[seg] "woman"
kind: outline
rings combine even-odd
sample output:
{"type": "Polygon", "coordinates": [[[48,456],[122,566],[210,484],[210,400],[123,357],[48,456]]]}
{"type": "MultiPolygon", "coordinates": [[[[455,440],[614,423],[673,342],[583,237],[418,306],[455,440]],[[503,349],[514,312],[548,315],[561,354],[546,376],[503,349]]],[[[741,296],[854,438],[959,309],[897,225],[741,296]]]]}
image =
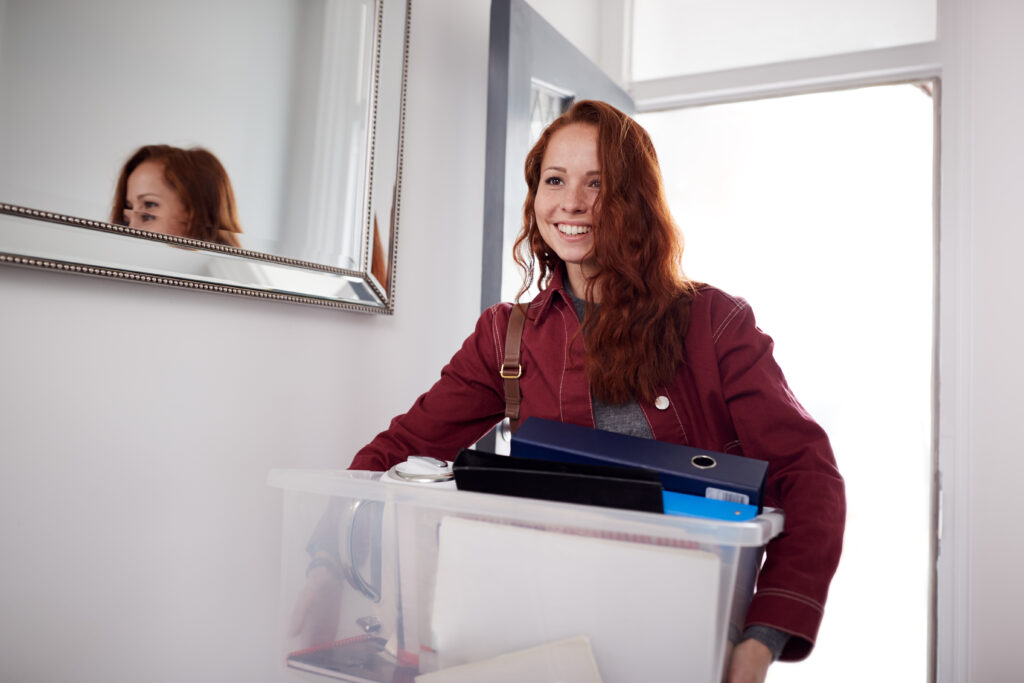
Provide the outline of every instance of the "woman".
{"type": "Polygon", "coordinates": [[[223,166],[213,154],[202,148],[183,149],[166,145],[146,145],[136,151],[123,166],[116,187],[110,222],[139,229],[239,247],[238,236],[242,231],[238,217],[234,195],[229,178],[223,166]]]}
{"type": "MultiPolygon", "coordinates": [[[[765,503],[786,512],[786,531],[770,543],[747,618],[747,628],[732,657],[729,681],[762,681],[773,659],[802,659],[812,650],[829,584],[839,560],[845,516],[844,488],[826,435],[795,400],[772,356],[772,340],[758,329],[747,303],[709,286],[687,280],[679,268],[683,243],[667,207],[655,151],[644,129],[608,104],[582,100],[548,127],[526,159],[527,200],[515,258],[526,274],[520,298],[536,278],[541,293],[529,304],[522,340],[521,419],[534,416],[766,460],[769,464],[765,503]]],[[[504,415],[504,389],[499,374],[512,304],[498,304],[483,313],[474,331],[442,372],[440,380],[353,458],[352,469],[382,470],[414,453],[450,459],[485,434],[504,415]]]]}

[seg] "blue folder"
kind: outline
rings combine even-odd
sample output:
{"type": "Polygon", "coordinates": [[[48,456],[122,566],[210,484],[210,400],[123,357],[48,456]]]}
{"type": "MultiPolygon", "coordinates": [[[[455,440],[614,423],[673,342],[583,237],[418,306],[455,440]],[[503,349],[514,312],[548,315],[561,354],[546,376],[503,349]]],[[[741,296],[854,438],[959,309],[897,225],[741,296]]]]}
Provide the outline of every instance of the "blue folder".
{"type": "Polygon", "coordinates": [[[680,493],[736,504],[752,506],[759,514],[762,508],[767,462],[755,459],[609,432],[566,423],[532,417],[525,419],[511,437],[511,456],[571,463],[597,464],[644,468],[658,472],[664,491],[680,493]]]}
{"type": "Polygon", "coordinates": [[[693,516],[738,522],[745,521],[755,518],[759,512],[757,506],[735,503],[670,491],[662,491],[664,514],[687,516],[693,516]]]}

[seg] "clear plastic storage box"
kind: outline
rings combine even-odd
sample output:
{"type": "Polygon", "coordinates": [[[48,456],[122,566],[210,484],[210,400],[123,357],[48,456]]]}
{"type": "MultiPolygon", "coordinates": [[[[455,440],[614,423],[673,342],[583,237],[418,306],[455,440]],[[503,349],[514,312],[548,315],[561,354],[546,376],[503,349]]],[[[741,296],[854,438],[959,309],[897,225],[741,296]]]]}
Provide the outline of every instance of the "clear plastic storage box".
{"type": "Polygon", "coordinates": [[[284,491],[284,508],[281,603],[284,638],[281,656],[301,680],[300,670],[351,681],[404,681],[420,683],[460,683],[466,681],[565,681],[619,683],[683,681],[717,683],[742,625],[766,542],[782,531],[782,512],[767,510],[751,521],[730,522],[469,492],[431,485],[395,485],[379,472],[273,470],[268,482],[284,491]]]}

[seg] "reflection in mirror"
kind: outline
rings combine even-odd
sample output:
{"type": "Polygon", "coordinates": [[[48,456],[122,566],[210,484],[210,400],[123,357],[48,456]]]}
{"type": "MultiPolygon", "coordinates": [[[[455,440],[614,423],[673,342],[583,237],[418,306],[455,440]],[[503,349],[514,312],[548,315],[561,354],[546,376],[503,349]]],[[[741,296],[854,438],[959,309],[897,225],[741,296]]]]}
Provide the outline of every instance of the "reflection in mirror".
{"type": "Polygon", "coordinates": [[[530,148],[538,140],[543,130],[559,116],[570,108],[575,99],[573,93],[563,89],[556,88],[535,79],[531,79],[530,92],[530,135],[529,142],[530,148]]]}
{"type": "Polygon", "coordinates": [[[0,0],[0,200],[18,220],[0,219],[0,261],[52,260],[109,269],[94,252],[95,245],[115,243],[120,272],[145,273],[160,250],[179,266],[158,269],[169,285],[211,276],[241,294],[254,287],[250,277],[233,280],[222,272],[208,272],[212,263],[249,264],[255,272],[287,266],[288,272],[359,280],[371,301],[303,291],[305,278],[285,278],[287,286],[256,287],[259,297],[278,292],[317,303],[384,312],[393,312],[393,270],[398,212],[409,0],[187,0],[180,2],[97,0],[0,0]],[[115,230],[106,221],[126,222],[112,213],[124,162],[146,144],[205,149],[221,163],[233,189],[237,218],[233,238],[217,239],[226,225],[204,235],[183,230],[152,234],[141,224],[115,230]],[[32,236],[6,234],[10,224],[36,220],[32,236]],[[52,245],[62,238],[86,250],[82,254],[52,245]]]}
{"type": "Polygon", "coordinates": [[[201,148],[183,149],[166,145],[146,145],[135,152],[127,161],[118,176],[109,221],[114,224],[132,227],[136,229],[240,247],[239,237],[242,232],[230,179],[216,156],[201,148]]]}

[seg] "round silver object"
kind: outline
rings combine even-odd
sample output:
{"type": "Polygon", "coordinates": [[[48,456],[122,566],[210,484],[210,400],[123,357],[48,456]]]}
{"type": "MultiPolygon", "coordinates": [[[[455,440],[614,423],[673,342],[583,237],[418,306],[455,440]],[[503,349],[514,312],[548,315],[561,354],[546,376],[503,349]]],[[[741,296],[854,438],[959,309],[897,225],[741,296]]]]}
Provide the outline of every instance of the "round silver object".
{"type": "Polygon", "coordinates": [[[396,479],[404,481],[420,483],[429,483],[451,481],[454,477],[454,473],[446,464],[438,460],[437,462],[439,466],[437,470],[433,472],[407,472],[402,470],[401,467],[404,463],[399,463],[394,466],[388,471],[388,475],[396,479]]]}
{"type": "Polygon", "coordinates": [[[691,463],[696,467],[700,469],[709,469],[715,467],[717,463],[715,459],[711,456],[706,454],[700,454],[695,456],[691,459],[691,463]]]}

